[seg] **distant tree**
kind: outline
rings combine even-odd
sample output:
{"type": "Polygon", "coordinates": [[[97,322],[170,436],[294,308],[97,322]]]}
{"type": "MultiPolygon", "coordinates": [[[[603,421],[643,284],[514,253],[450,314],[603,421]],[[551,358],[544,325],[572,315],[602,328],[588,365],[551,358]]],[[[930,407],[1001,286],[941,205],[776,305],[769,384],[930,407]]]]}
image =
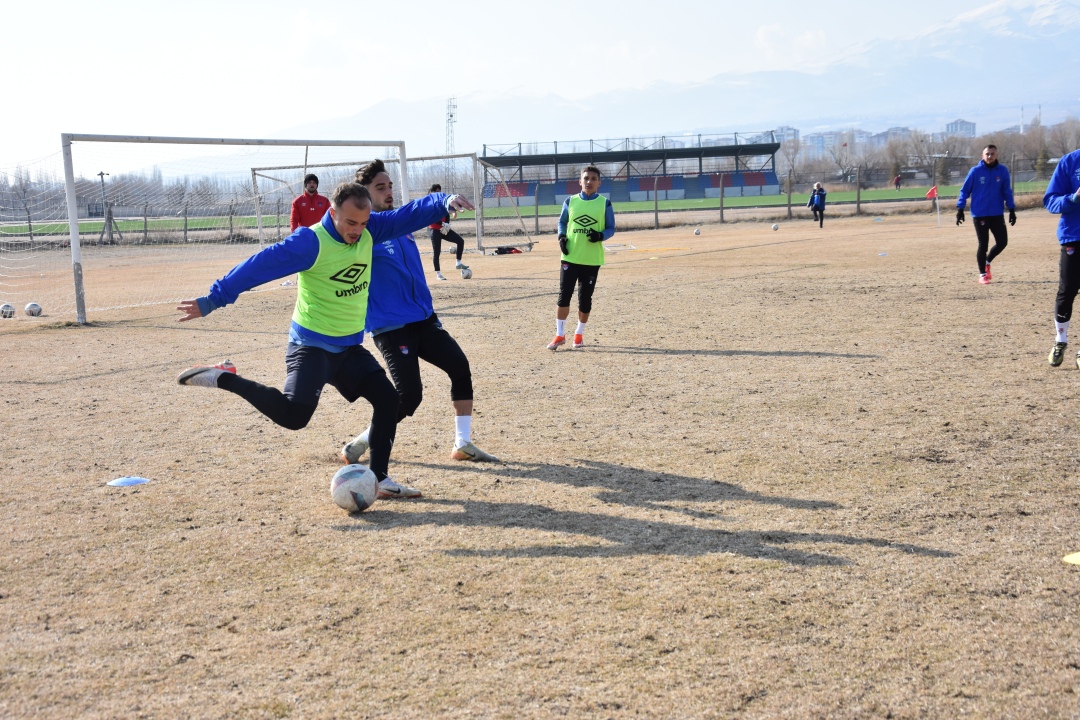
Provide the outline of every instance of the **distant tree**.
{"type": "Polygon", "coordinates": [[[1048,148],[1052,156],[1059,157],[1080,148],[1080,120],[1069,115],[1065,120],[1049,129],[1047,137],[1048,148]]]}
{"type": "Polygon", "coordinates": [[[1050,175],[1050,157],[1048,149],[1044,146],[1040,151],[1035,161],[1034,167],[1036,180],[1048,180],[1050,175]]]}

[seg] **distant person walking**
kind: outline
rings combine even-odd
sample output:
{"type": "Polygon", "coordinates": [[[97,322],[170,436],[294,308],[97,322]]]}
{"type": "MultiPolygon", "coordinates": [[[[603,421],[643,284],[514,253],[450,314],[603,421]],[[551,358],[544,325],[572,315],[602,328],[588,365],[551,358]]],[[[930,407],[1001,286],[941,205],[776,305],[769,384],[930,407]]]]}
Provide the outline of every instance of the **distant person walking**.
{"type": "Polygon", "coordinates": [[[599,193],[601,183],[600,172],[595,166],[586,166],[580,173],[581,193],[566,197],[557,226],[561,258],[557,312],[556,335],[546,348],[555,351],[565,343],[565,323],[570,311],[570,303],[576,284],[578,292],[578,321],[573,340],[572,349],[584,348],[583,337],[592,306],[592,298],[599,270],[606,260],[603,242],[611,238],[615,232],[615,216],[610,200],[599,193]]]}
{"type": "Polygon", "coordinates": [[[319,179],[316,175],[308,173],[304,179],[304,192],[293,200],[291,207],[290,226],[291,231],[295,232],[298,227],[310,227],[319,223],[330,207],[330,203],[327,198],[318,194],[319,179]]]}
{"type": "Polygon", "coordinates": [[[997,161],[997,147],[990,143],[984,148],[981,162],[970,169],[960,191],[957,203],[956,225],[961,225],[965,220],[964,210],[967,198],[971,197],[971,212],[978,240],[977,260],[980,284],[989,284],[992,278],[990,264],[1006,247],[1008,242],[1003,210],[1006,206],[1009,211],[1009,225],[1016,225],[1015,203],[1008,169],[997,161]],[[994,246],[987,251],[991,232],[995,241],[994,246]]]}
{"type": "Polygon", "coordinates": [[[899,191],[901,189],[901,185],[902,179],[900,174],[894,177],[893,183],[896,191],[899,191]]]}
{"type": "Polygon", "coordinates": [[[812,208],[813,219],[819,222],[819,227],[823,227],[824,214],[827,193],[820,182],[816,182],[813,188],[806,207],[812,208]]]}
{"type": "MultiPolygon", "coordinates": [[[[1080,290],[1080,149],[1061,158],[1049,182],[1042,204],[1049,212],[1061,215],[1057,230],[1057,237],[1060,245],[1059,282],[1055,306],[1056,342],[1049,355],[1050,366],[1058,366],[1062,363],[1067,343],[1068,328],[1075,298],[1080,290]]],[[[1080,352],[1076,361],[1080,369],[1080,352]]]]}
{"type": "MultiPolygon", "coordinates": [[[[440,258],[442,251],[442,241],[446,240],[456,244],[456,260],[455,269],[464,271],[469,269],[469,266],[463,264],[462,259],[464,244],[463,238],[450,228],[450,218],[448,214],[440,223],[434,223],[429,226],[433,253],[433,264],[437,279],[446,280],[440,270],[440,258]]],[[[437,183],[431,186],[429,193],[442,193],[441,185],[437,183]]]]}

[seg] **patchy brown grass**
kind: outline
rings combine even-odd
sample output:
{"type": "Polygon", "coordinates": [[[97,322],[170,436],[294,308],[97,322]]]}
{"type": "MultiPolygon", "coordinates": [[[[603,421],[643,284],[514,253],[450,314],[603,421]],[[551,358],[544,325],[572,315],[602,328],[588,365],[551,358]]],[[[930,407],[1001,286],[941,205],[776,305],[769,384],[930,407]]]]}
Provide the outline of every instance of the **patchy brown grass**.
{"type": "Polygon", "coordinates": [[[830,717],[1071,717],[1080,714],[1076,568],[1060,558],[1080,548],[1077,516],[1079,373],[1073,364],[1048,368],[1057,262],[1052,216],[1024,211],[988,287],[976,284],[974,232],[924,215],[794,222],[733,224],[620,235],[638,249],[613,253],[600,276],[586,351],[545,351],[553,326],[557,259],[551,242],[527,254],[474,258],[475,279],[435,285],[439,314],[470,355],[477,389],[476,443],[509,461],[498,467],[448,462],[452,432],[446,376],[426,368],[427,400],[400,428],[392,474],[426,492],[424,500],[381,503],[350,518],[330,503],[328,484],[339,445],[367,423],[369,411],[328,391],[309,428],[295,434],[274,426],[234,395],[175,385],[174,374],[189,364],[230,356],[246,376],[279,385],[292,289],[246,296],[239,305],[182,327],[163,306],[94,317],[92,327],[22,325],[3,335],[4,493],[0,498],[0,715],[8,717],[830,717]],[[153,480],[138,488],[109,488],[104,482],[131,473],[153,480]]]}

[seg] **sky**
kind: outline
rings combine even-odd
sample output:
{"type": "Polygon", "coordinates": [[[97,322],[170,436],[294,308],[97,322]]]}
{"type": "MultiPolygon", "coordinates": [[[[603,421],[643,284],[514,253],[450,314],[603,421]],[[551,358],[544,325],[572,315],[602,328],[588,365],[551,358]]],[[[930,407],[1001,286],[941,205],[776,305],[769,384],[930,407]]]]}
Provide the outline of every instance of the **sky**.
{"type": "MultiPolygon", "coordinates": [[[[4,12],[6,70],[0,83],[5,100],[0,111],[0,171],[59,152],[60,133],[226,137],[281,137],[280,131],[319,118],[347,117],[388,98],[410,101],[474,93],[555,95],[574,100],[614,89],[700,83],[720,73],[783,70],[811,71],[826,65],[856,43],[907,36],[932,24],[993,3],[982,0],[941,0],[915,12],[910,3],[786,0],[753,3],[725,0],[622,0],[618,3],[514,3],[479,0],[401,0],[379,3],[321,3],[269,0],[168,3],[103,0],[94,3],[61,1],[9,3],[4,12]],[[683,58],[678,76],[671,76],[665,57],[683,58]]],[[[390,123],[381,139],[397,137],[390,123]]],[[[492,128],[493,136],[505,137],[505,128],[492,128]]]]}

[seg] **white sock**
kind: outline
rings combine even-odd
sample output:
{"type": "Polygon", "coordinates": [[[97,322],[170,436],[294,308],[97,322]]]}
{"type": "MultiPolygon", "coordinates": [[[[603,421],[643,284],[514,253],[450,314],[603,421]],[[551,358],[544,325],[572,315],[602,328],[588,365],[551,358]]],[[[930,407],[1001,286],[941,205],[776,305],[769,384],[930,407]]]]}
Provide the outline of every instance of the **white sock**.
{"type": "Polygon", "coordinates": [[[1057,334],[1057,342],[1067,342],[1067,337],[1069,322],[1065,322],[1063,323],[1055,321],[1055,325],[1057,334]]]}
{"type": "Polygon", "coordinates": [[[471,442],[471,427],[472,415],[455,416],[455,449],[463,446],[471,442]]]}
{"type": "Polygon", "coordinates": [[[584,334],[585,330],[586,323],[579,320],[576,329],[575,334],[582,335],[584,334]]]}
{"type": "Polygon", "coordinates": [[[564,336],[565,332],[565,319],[557,319],[557,324],[556,335],[562,337],[564,336]]]}

